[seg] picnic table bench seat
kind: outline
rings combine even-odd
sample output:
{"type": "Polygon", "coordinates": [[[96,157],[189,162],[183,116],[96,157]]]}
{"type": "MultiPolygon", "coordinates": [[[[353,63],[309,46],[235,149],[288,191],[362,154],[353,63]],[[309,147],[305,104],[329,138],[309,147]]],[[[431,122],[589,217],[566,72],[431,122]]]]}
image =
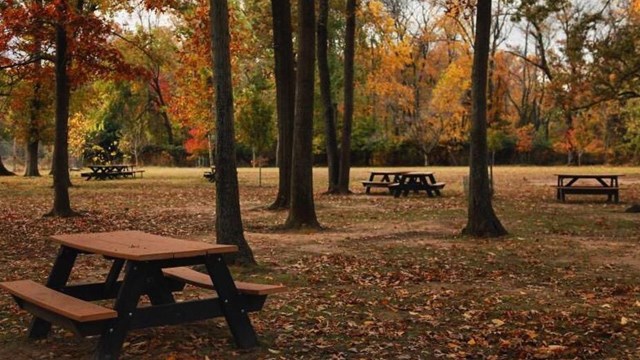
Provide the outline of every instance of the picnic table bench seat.
{"type": "Polygon", "coordinates": [[[561,201],[565,201],[565,195],[570,194],[575,194],[598,195],[602,194],[608,196],[608,201],[619,202],[619,187],[615,186],[610,186],[606,187],[600,186],[578,186],[575,185],[571,186],[557,186],[557,191],[558,197],[561,201]]]}
{"type": "MultiPolygon", "coordinates": [[[[164,269],[163,272],[166,277],[186,283],[191,285],[208,289],[215,290],[213,284],[209,275],[186,267],[177,267],[164,269]]],[[[260,284],[247,282],[235,281],[235,286],[240,294],[250,295],[263,296],[279,293],[286,291],[286,287],[282,285],[274,285],[260,284]]]]}
{"type": "Polygon", "coordinates": [[[103,324],[119,316],[116,311],[57,291],[30,280],[18,280],[16,281],[1,282],[0,286],[11,294],[21,308],[41,318],[73,331],[77,334],[84,336],[101,334],[103,324]]]}
{"type": "Polygon", "coordinates": [[[214,167],[212,170],[213,171],[206,171],[203,176],[210,182],[215,182],[216,180],[216,171],[214,167]]]}
{"type": "Polygon", "coordinates": [[[370,188],[373,187],[389,188],[391,184],[397,184],[396,182],[380,181],[362,181],[362,183],[365,188],[365,193],[369,194],[370,192],[370,188]]]}

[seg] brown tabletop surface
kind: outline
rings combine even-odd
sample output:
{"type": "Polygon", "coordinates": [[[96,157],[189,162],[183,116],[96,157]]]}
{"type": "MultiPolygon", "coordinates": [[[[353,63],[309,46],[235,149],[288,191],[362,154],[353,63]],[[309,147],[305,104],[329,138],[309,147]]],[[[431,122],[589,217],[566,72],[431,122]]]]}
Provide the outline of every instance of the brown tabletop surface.
{"type": "Polygon", "coordinates": [[[116,232],[89,233],[58,235],[50,236],[51,240],[66,246],[91,253],[103,255],[121,259],[141,261],[191,257],[212,254],[236,252],[238,247],[234,245],[223,245],[213,244],[196,241],[183,240],[136,231],[114,231],[116,232]]]}
{"type": "Polygon", "coordinates": [[[403,175],[416,176],[424,176],[433,175],[433,172],[408,172],[403,174],[403,175]]]}
{"type": "Polygon", "coordinates": [[[398,171],[392,170],[373,170],[369,173],[376,175],[387,175],[404,174],[408,172],[409,171],[405,171],[399,170],[398,171]]]}
{"type": "Polygon", "coordinates": [[[621,177],[625,175],[623,174],[554,174],[555,176],[562,177],[570,177],[589,178],[593,178],[612,177],[621,177]]]}

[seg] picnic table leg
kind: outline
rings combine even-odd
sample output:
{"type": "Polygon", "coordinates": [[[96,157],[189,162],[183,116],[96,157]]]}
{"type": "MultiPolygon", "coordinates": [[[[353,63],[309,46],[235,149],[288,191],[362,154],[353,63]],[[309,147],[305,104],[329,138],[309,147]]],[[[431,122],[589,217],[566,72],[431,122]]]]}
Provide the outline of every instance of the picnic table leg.
{"type": "Polygon", "coordinates": [[[175,303],[175,300],[172,294],[167,285],[165,278],[161,269],[157,268],[152,270],[149,279],[150,285],[148,289],[148,295],[152,304],[155,305],[175,303]]]}
{"type": "MultiPolygon", "coordinates": [[[[63,246],[61,246],[46,284],[47,287],[58,290],[65,287],[78,254],[77,250],[63,246]]],[[[51,323],[38,317],[34,317],[30,325],[28,334],[29,338],[36,339],[43,338],[47,336],[51,328],[51,323]]]]}
{"type": "Polygon", "coordinates": [[[125,261],[121,259],[115,259],[105,281],[105,286],[104,290],[105,294],[109,294],[113,292],[115,285],[117,282],[120,273],[124,265],[125,261]]]}
{"type": "MultiPolygon", "coordinates": [[[[431,175],[428,175],[429,180],[431,184],[436,184],[436,180],[434,175],[433,174],[429,174],[431,175]]],[[[440,190],[438,188],[434,188],[433,191],[437,196],[441,196],[440,190]]],[[[428,183],[427,186],[429,185],[428,183]]]]}
{"type": "Polygon", "coordinates": [[[255,347],[258,345],[257,336],[248,316],[247,312],[240,296],[227,266],[223,258],[220,254],[206,256],[206,267],[219,298],[223,314],[226,320],[237,346],[243,349],[255,347]]]}
{"type": "Polygon", "coordinates": [[[97,348],[93,358],[97,360],[114,360],[118,358],[130,325],[140,297],[143,293],[148,271],[146,263],[137,262],[128,262],[126,266],[125,276],[117,297],[114,308],[118,313],[118,318],[105,327],[99,340],[97,348]]]}

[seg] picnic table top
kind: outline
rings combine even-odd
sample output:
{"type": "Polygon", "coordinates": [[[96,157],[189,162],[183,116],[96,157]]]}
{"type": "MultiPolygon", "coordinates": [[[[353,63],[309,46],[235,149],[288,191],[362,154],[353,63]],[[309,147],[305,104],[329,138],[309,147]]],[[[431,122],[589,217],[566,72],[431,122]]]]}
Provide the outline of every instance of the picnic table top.
{"type": "Polygon", "coordinates": [[[92,165],[88,165],[88,167],[101,168],[119,168],[128,167],[132,167],[135,165],[127,164],[116,164],[110,165],[98,164],[94,164],[92,165]]]}
{"type": "Polygon", "coordinates": [[[413,171],[412,172],[408,172],[401,175],[410,176],[426,176],[433,175],[433,172],[414,171],[413,171]]]}
{"type": "Polygon", "coordinates": [[[196,241],[183,240],[136,231],[116,231],[114,232],[70,234],[62,235],[56,235],[49,237],[52,241],[68,247],[96,254],[122,259],[138,261],[184,258],[213,254],[228,253],[238,251],[237,246],[213,244],[196,241]]]}
{"type": "Polygon", "coordinates": [[[404,174],[409,172],[410,171],[402,170],[373,170],[369,172],[374,175],[391,175],[404,174]]]}
{"type": "Polygon", "coordinates": [[[592,178],[613,177],[617,177],[626,176],[623,174],[574,174],[563,173],[559,174],[554,174],[555,176],[562,177],[567,177],[586,178],[592,178]]]}

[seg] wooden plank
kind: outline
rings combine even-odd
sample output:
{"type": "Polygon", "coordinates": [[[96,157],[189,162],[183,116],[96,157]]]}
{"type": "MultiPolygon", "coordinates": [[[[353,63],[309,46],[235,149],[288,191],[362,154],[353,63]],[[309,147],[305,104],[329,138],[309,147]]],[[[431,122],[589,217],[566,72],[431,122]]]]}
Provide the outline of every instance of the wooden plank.
{"type": "Polygon", "coordinates": [[[13,295],[27,302],[70,319],[80,322],[88,322],[117,318],[117,312],[113,310],[64,294],[37,283],[30,280],[20,280],[0,283],[0,287],[6,290],[13,295]]]}
{"type": "Polygon", "coordinates": [[[64,235],[56,235],[49,237],[53,241],[72,248],[88,252],[122,259],[143,261],[193,257],[211,254],[229,253],[238,251],[236,245],[223,245],[213,244],[196,241],[183,240],[150,234],[138,231],[117,231],[115,232],[70,234],[64,235]]]}
{"type": "MultiPolygon", "coordinates": [[[[165,276],[179,280],[192,285],[209,289],[214,289],[211,279],[209,275],[186,267],[179,267],[175,268],[162,269],[165,276]]],[[[247,282],[235,281],[236,287],[240,293],[251,295],[268,295],[286,291],[286,287],[283,285],[271,285],[252,283],[247,282]]]]}

